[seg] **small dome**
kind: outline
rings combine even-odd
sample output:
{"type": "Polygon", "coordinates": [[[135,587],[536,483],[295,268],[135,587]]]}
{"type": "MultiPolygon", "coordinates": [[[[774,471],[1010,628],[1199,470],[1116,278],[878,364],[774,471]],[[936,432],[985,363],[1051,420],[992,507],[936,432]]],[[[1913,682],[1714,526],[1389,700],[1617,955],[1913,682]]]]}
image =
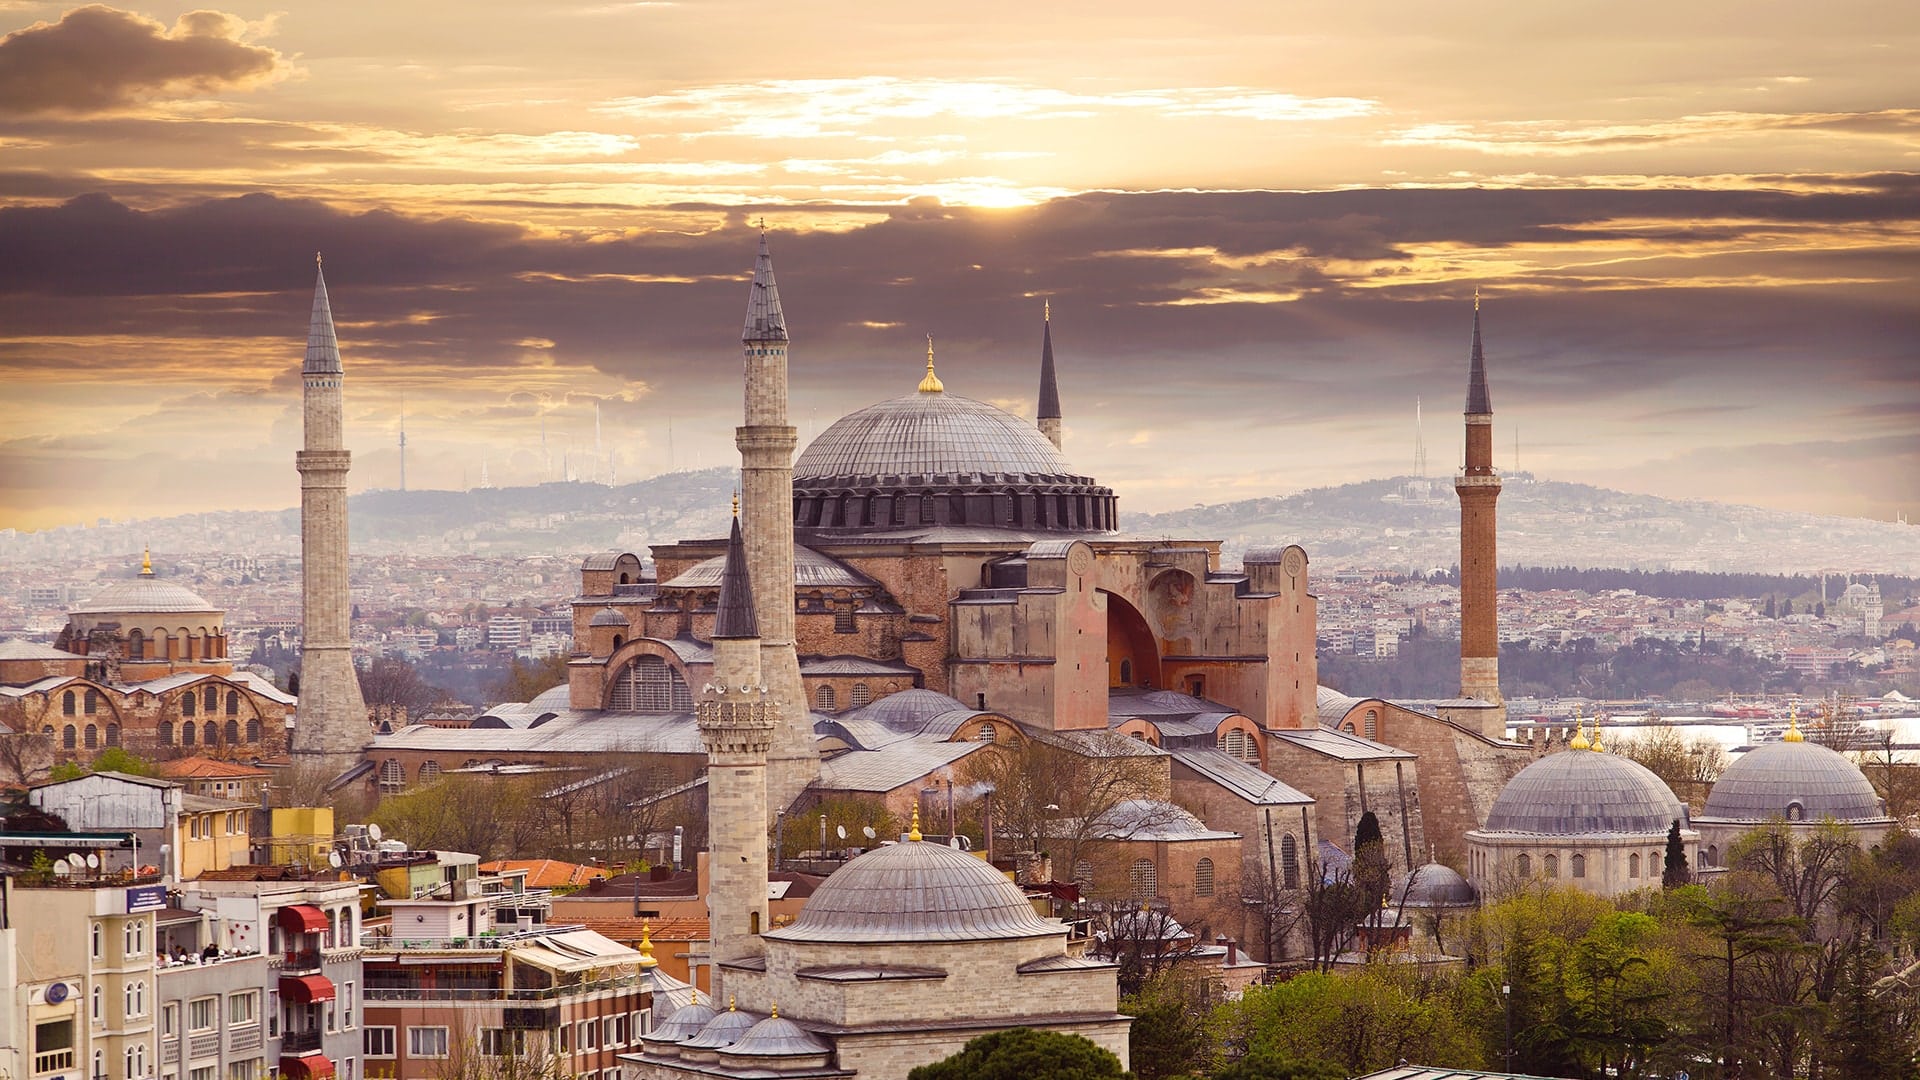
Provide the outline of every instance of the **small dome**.
{"type": "Polygon", "coordinates": [[[1457,872],[1443,864],[1431,863],[1417,868],[1412,875],[1412,884],[1409,888],[1407,874],[1397,875],[1393,883],[1391,897],[1397,903],[1403,895],[1406,907],[1436,907],[1467,906],[1476,903],[1477,895],[1471,884],[1457,872]]]}
{"type": "Polygon", "coordinates": [[[1792,818],[1790,807],[1799,806],[1799,820],[1814,821],[1830,817],[1842,822],[1886,820],[1887,816],[1878,793],[1860,769],[1839,752],[1813,742],[1776,741],[1760,744],[1731,763],[1712,787],[1701,816],[1705,819],[1753,822],[1792,818]]]}
{"type": "Polygon", "coordinates": [[[146,575],[128,581],[116,582],[74,609],[72,613],[215,613],[224,611],[182,585],[146,575]]]}
{"type": "Polygon", "coordinates": [[[715,1010],[705,1002],[696,1001],[678,1009],[662,1024],[646,1036],[649,1040],[670,1043],[682,1043],[697,1036],[716,1016],[715,1010]]]}
{"type": "Polygon", "coordinates": [[[940,844],[910,841],[884,846],[856,857],[818,886],[792,924],[766,932],[766,939],[828,943],[862,943],[1020,939],[1064,934],[1064,924],[1040,918],[1019,888],[982,860],[940,844]]]}
{"type": "Polygon", "coordinates": [[[816,480],[861,476],[951,475],[969,473],[1029,474],[1050,477],[1071,476],[1071,467],[1035,424],[988,403],[944,392],[916,392],[856,411],[835,422],[800,454],[792,469],[797,487],[816,480]]]}
{"type": "Polygon", "coordinates": [[[683,1049],[727,1049],[739,1042],[746,1033],[764,1018],[758,1014],[734,1009],[730,1009],[715,1015],[696,1036],[680,1044],[683,1049]]]}
{"type": "Polygon", "coordinates": [[[897,729],[919,731],[930,720],[955,711],[971,711],[961,702],[940,692],[921,688],[914,688],[886,695],[854,712],[853,716],[897,729]]]}
{"type": "Polygon", "coordinates": [[[629,625],[629,620],[619,611],[611,607],[602,607],[591,619],[589,625],[593,627],[609,626],[614,627],[625,627],[629,625]]]}
{"type": "Polygon", "coordinates": [[[757,1023],[725,1052],[731,1055],[766,1057],[819,1055],[830,1052],[830,1046],[786,1017],[772,1016],[757,1023]]]}
{"type": "Polygon", "coordinates": [[[1582,750],[1555,752],[1528,765],[1509,781],[1491,807],[1483,831],[1555,836],[1594,834],[1665,834],[1674,820],[1685,820],[1685,808],[1664,782],[1644,766],[1618,755],[1582,750]]]}
{"type": "Polygon", "coordinates": [[[570,708],[570,686],[565,682],[538,694],[527,703],[531,708],[539,710],[552,710],[570,708]]]}

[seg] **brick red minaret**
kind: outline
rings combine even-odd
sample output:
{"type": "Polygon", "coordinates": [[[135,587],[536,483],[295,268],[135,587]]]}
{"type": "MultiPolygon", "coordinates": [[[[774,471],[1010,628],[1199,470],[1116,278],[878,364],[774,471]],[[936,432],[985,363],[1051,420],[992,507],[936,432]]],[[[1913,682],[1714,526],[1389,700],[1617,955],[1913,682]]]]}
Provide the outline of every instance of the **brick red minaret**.
{"type": "Polygon", "coordinates": [[[1496,502],[1502,486],[1492,462],[1492,413],[1483,358],[1478,295],[1476,290],[1474,312],[1469,383],[1465,411],[1465,466],[1454,482],[1461,506],[1461,697],[1481,700],[1499,707],[1497,718],[1489,717],[1483,728],[1490,734],[1505,737],[1505,710],[1498,673],[1496,502]]]}

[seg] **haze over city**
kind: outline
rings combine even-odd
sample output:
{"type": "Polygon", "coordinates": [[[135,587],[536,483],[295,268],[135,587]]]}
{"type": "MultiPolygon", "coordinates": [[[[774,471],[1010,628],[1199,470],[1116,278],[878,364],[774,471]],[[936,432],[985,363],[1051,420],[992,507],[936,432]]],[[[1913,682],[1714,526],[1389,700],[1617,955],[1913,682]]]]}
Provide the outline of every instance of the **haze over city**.
{"type": "Polygon", "coordinates": [[[1920,14],[1902,5],[1618,5],[1605,9],[1462,4],[1277,11],[1264,5],[1103,5],[1097,15],[994,3],[953,10],[717,3],[92,6],[0,3],[0,426],[0,527],[295,504],[300,362],[315,252],[324,249],[346,367],[353,488],[396,487],[403,407],[411,487],[520,484],[609,470],[620,480],[732,460],[740,297],[762,218],[777,252],[793,338],[793,414],[803,440],[851,409],[913,389],[931,332],[948,389],[1032,415],[1043,300],[1052,304],[1069,459],[1142,513],[1411,472],[1415,398],[1423,400],[1431,474],[1455,467],[1472,294],[1481,289],[1502,467],[1643,493],[1887,519],[1920,511],[1915,272],[1917,119],[1911,74],[1920,14]]]}

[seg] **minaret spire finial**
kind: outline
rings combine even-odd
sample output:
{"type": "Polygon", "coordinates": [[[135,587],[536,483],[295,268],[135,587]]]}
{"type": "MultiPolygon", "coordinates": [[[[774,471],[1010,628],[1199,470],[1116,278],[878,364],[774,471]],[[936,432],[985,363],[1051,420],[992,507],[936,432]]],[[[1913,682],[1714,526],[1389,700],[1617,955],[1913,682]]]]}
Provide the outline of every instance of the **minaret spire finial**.
{"type": "Polygon", "coordinates": [[[920,828],[920,814],[918,804],[912,810],[912,819],[910,829],[907,835],[908,841],[919,842],[923,840],[923,835],[920,828]]]}
{"type": "Polygon", "coordinates": [[[1051,336],[1050,299],[1043,302],[1043,336],[1040,379],[1035,417],[1037,425],[1057,450],[1062,448],[1062,416],[1051,336]]]}
{"type": "Polygon", "coordinates": [[[927,348],[926,373],[918,387],[919,392],[926,393],[939,393],[944,391],[944,385],[935,373],[933,336],[930,332],[927,336],[927,348]]]}
{"type": "Polygon", "coordinates": [[[143,547],[143,563],[141,572],[141,576],[145,577],[149,577],[153,576],[153,570],[150,555],[150,547],[143,547]]]}
{"type": "Polygon", "coordinates": [[[323,265],[323,253],[319,251],[316,251],[316,266],[319,267],[323,265]]]}

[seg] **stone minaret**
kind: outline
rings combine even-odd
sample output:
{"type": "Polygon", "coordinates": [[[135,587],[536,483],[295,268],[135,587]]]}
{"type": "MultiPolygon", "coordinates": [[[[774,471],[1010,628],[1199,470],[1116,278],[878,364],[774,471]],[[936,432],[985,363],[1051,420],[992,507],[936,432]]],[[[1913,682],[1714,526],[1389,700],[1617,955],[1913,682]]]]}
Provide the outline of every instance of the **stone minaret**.
{"type": "Polygon", "coordinates": [[[1043,308],[1044,323],[1040,382],[1036,413],[1037,425],[1041,431],[1057,449],[1062,449],[1062,418],[1056,377],[1050,325],[1050,301],[1045,301],[1043,308]]]}
{"type": "Polygon", "coordinates": [[[337,774],[355,766],[370,738],[368,715],[351,658],[346,479],[351,457],[343,442],[342,366],[323,274],[318,272],[304,364],[304,449],[295,455],[302,491],[303,638],[299,700],[290,748],[296,761],[317,763],[337,774]]]}
{"type": "Polygon", "coordinates": [[[767,928],[768,756],[781,720],[781,708],[761,679],[762,645],[757,624],[747,550],[736,515],[727,548],[713,631],[713,684],[706,686],[695,713],[708,756],[709,879],[707,901],[711,934],[712,1000],[722,1001],[723,963],[762,953],[761,933],[767,928]]]}
{"type": "Polygon", "coordinates": [[[784,809],[819,775],[819,759],[795,651],[795,623],[792,461],[798,435],[788,421],[787,332],[764,230],[761,235],[743,331],[745,382],[744,424],[736,430],[736,444],[741,454],[743,501],[741,516],[752,579],[758,586],[754,599],[760,638],[760,677],[783,712],[770,755],[772,808],[784,809]]]}
{"type": "Polygon", "coordinates": [[[1498,672],[1496,503],[1502,484],[1492,464],[1492,413],[1483,358],[1478,295],[1476,291],[1468,391],[1465,410],[1465,466],[1454,482],[1461,506],[1461,697],[1478,699],[1500,707],[1496,726],[1490,720],[1484,730],[1505,736],[1505,713],[1498,672]]]}

